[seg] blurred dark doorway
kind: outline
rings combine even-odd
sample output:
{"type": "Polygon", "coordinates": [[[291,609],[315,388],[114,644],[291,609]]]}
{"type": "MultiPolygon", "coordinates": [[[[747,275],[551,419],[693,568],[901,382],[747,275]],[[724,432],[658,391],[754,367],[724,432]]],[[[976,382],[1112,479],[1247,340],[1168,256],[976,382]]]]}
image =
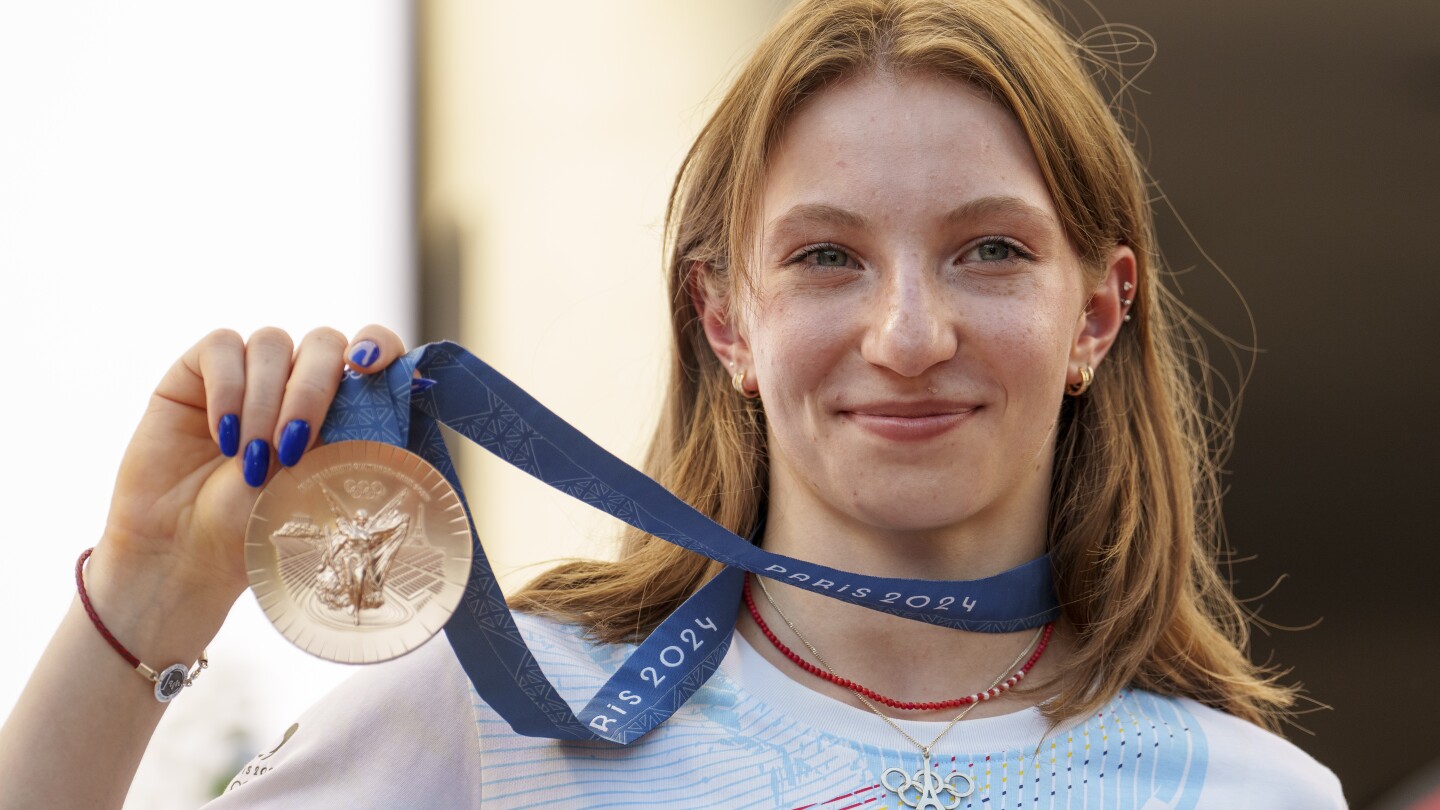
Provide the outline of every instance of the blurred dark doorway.
{"type": "MultiPolygon", "coordinates": [[[[1236,284],[1254,316],[1261,352],[1244,396],[1226,506],[1230,540],[1241,557],[1256,557],[1234,568],[1239,594],[1258,597],[1286,575],[1273,592],[1254,603],[1277,625],[1321,624],[1307,631],[1256,633],[1254,655],[1289,667],[1314,698],[1334,708],[1305,715],[1288,736],[1338,773],[1354,807],[1372,806],[1440,757],[1434,731],[1440,714],[1429,694],[1440,658],[1434,573],[1440,566],[1440,546],[1430,511],[1440,483],[1433,460],[1440,454],[1440,436],[1427,413],[1440,396],[1440,319],[1432,313],[1440,292],[1432,246],[1440,204],[1440,3],[1390,0],[1361,4],[1324,0],[1305,3],[1155,3],[1142,0],[1093,0],[1094,9],[1069,4],[1079,32],[1106,20],[1144,29],[1159,47],[1130,100],[1144,126],[1139,143],[1179,218],[1159,204],[1161,244],[1190,304],[1240,342],[1251,340],[1243,305],[1184,230],[1236,284]]],[[[1216,352],[1216,364],[1227,371],[1228,358],[1216,352]]]]}

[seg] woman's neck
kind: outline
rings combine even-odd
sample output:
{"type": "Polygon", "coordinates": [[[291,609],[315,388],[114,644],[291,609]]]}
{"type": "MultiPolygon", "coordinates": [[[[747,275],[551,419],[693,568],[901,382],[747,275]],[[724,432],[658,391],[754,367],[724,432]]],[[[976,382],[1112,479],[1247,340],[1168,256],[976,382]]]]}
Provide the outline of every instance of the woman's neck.
{"type": "Polygon", "coordinates": [[[1006,504],[1012,508],[967,516],[964,520],[941,526],[875,526],[801,493],[788,493],[785,480],[777,481],[767,510],[762,544],[766,550],[842,570],[878,576],[936,580],[972,580],[998,574],[1043,555],[1045,546],[1047,505],[1037,492],[1035,504],[1006,504]]]}

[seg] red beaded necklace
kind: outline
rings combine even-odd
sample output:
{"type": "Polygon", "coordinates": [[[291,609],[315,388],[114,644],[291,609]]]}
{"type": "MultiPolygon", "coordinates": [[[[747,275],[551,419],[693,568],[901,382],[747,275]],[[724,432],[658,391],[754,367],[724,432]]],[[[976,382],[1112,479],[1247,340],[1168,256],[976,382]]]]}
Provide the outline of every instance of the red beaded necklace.
{"type": "MultiPolygon", "coordinates": [[[[780,641],[762,618],[751,593],[749,576],[743,585],[743,597],[752,617],[766,638],[784,655],[807,672],[891,708],[909,711],[929,711],[959,707],[989,700],[999,696],[1021,681],[1034,666],[1046,648],[1053,632],[1053,622],[1045,626],[1034,651],[1022,666],[1007,679],[987,690],[963,697],[944,701],[926,702],[908,702],[892,699],[852,681],[840,677],[807,661],[780,641]]],[[[771,601],[778,613],[780,609],[771,601]]]]}

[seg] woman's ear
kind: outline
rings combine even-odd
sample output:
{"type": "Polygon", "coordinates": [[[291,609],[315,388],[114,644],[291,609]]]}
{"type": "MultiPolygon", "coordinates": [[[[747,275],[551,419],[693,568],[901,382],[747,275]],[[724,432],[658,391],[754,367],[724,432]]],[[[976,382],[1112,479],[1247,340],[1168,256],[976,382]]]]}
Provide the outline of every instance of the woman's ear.
{"type": "Polygon", "coordinates": [[[1132,249],[1124,244],[1113,247],[1106,259],[1106,272],[1097,288],[1093,290],[1078,324],[1071,354],[1073,377],[1078,379],[1080,366],[1098,367],[1129,318],[1132,305],[1138,289],[1136,259],[1132,249]]]}
{"type": "Polygon", "coordinates": [[[711,274],[710,268],[705,263],[696,261],[691,266],[688,286],[692,304],[697,314],[711,349],[724,367],[732,372],[742,369],[750,370],[751,360],[748,344],[739,326],[731,292],[711,274]]]}

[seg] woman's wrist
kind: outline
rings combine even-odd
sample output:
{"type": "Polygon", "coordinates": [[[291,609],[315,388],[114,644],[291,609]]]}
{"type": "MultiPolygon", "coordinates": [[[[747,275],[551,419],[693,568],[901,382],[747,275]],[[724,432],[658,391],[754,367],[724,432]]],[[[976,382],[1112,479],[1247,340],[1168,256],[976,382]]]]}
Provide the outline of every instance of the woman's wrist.
{"type": "MultiPolygon", "coordinates": [[[[141,662],[157,671],[179,662],[187,665],[196,660],[218,632],[239,592],[203,572],[188,571],[162,560],[134,561],[106,553],[107,544],[102,541],[83,568],[84,584],[94,616],[122,646],[141,662]]],[[[111,652],[119,661],[124,658],[119,652],[111,652]]],[[[97,637],[104,636],[96,626],[97,637]]]]}

